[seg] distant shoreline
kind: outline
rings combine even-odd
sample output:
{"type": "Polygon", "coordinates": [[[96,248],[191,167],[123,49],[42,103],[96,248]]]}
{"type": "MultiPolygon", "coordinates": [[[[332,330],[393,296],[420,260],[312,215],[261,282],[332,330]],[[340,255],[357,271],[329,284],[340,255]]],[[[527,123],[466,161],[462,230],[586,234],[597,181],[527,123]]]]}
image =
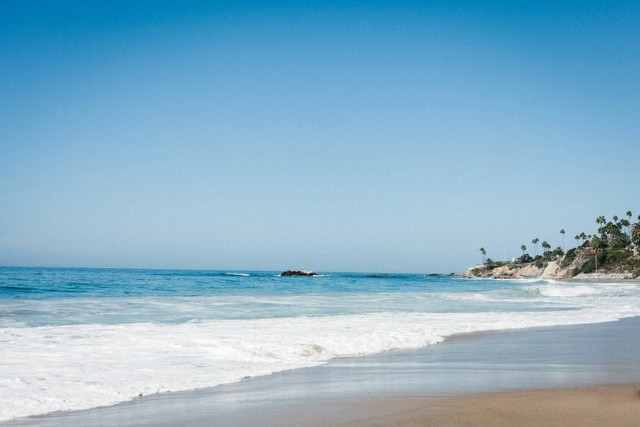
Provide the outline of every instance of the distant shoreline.
{"type": "Polygon", "coordinates": [[[622,263],[610,265],[600,271],[588,271],[594,265],[594,255],[585,250],[575,249],[556,259],[548,259],[538,258],[532,262],[513,261],[509,262],[494,262],[489,260],[483,264],[474,265],[467,268],[465,273],[460,277],[494,278],[503,279],[547,279],[564,280],[601,281],[640,280],[640,271],[638,267],[640,260],[628,253],[625,262],[630,265],[622,263]]]}
{"type": "MultiPolygon", "coordinates": [[[[557,279],[553,278],[531,277],[482,277],[482,279],[493,280],[523,281],[540,280],[552,280],[558,283],[589,283],[596,284],[600,283],[604,284],[617,283],[623,283],[640,284],[640,277],[627,279],[623,279],[612,277],[607,278],[577,277],[557,279]]],[[[468,277],[460,274],[459,278],[466,279],[472,279],[478,277],[468,277]]]]}

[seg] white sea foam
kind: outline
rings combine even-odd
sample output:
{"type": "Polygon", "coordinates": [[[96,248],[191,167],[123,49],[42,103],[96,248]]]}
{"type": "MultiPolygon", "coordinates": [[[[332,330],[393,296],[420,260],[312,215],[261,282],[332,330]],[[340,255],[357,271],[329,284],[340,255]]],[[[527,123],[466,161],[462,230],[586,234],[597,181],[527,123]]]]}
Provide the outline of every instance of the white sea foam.
{"type": "Polygon", "coordinates": [[[226,275],[236,276],[249,277],[250,275],[251,274],[243,273],[227,272],[226,275]]]}
{"type": "Polygon", "coordinates": [[[546,286],[548,287],[541,288],[540,291],[541,295],[556,297],[574,297],[597,294],[602,292],[600,290],[592,286],[575,286],[571,287],[559,286],[546,286]]]}
{"type": "MultiPolygon", "coordinates": [[[[631,288],[615,284],[600,284],[572,283],[551,281],[546,284],[535,286],[527,286],[522,289],[528,293],[536,293],[543,296],[564,298],[577,297],[596,295],[620,294],[624,290],[631,288]]],[[[637,289],[637,285],[630,285],[632,289],[637,289]]]]}
{"type": "Polygon", "coordinates": [[[131,399],[141,394],[193,389],[238,381],[245,377],[263,375],[284,370],[321,364],[335,357],[357,356],[402,348],[417,348],[441,342],[447,335],[487,330],[602,322],[640,314],[637,301],[630,305],[618,306],[615,311],[609,306],[550,312],[429,313],[386,313],[294,318],[225,320],[186,323],[174,325],[146,323],[111,325],[94,324],[0,329],[0,347],[3,353],[0,368],[0,420],[61,410],[81,409],[113,404],[131,399]]]}
{"type": "Polygon", "coordinates": [[[313,292],[302,295],[239,295],[167,298],[119,298],[4,301],[6,313],[32,312],[45,319],[70,316],[81,324],[53,326],[27,327],[16,321],[4,322],[0,332],[0,420],[61,410],[82,409],[113,404],[131,399],[141,394],[194,389],[239,381],[243,378],[325,363],[332,358],[365,355],[394,349],[423,347],[440,342],[449,335],[476,331],[603,322],[640,314],[640,286],[636,284],[561,283],[539,281],[523,286],[518,282],[495,288],[482,288],[477,292],[347,293],[337,296],[313,292]],[[258,318],[231,318],[245,311],[258,318]],[[224,318],[210,319],[209,312],[217,313],[224,318]],[[329,315],[339,305],[341,315],[329,315]],[[315,312],[317,317],[300,317],[315,312]],[[147,318],[159,323],[145,323],[147,318]],[[117,324],[106,324],[113,319],[117,324]]]}

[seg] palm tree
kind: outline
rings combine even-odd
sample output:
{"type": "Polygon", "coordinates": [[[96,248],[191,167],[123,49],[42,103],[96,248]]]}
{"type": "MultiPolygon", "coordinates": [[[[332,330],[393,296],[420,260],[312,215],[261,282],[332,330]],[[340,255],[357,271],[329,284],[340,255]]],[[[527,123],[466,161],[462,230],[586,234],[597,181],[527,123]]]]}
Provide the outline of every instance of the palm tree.
{"type": "Polygon", "coordinates": [[[619,219],[617,215],[614,215],[612,219],[613,219],[613,224],[611,225],[619,230],[620,230],[622,225],[618,222],[618,218],[619,219]]]}
{"type": "Polygon", "coordinates": [[[622,227],[624,227],[626,231],[625,233],[630,239],[631,235],[630,232],[630,228],[629,228],[631,224],[628,220],[624,219],[621,219],[619,223],[622,227]]]}
{"type": "Polygon", "coordinates": [[[535,249],[535,254],[537,257],[538,253],[537,245],[539,241],[539,238],[534,238],[532,241],[532,242],[535,246],[534,245],[535,249]]]}
{"type": "Polygon", "coordinates": [[[580,233],[580,237],[583,241],[587,239],[587,237],[586,233],[582,232],[580,233]]]}
{"type": "Polygon", "coordinates": [[[576,247],[579,247],[579,243],[580,235],[578,234],[574,236],[574,238],[576,241],[576,247]]]}
{"type": "Polygon", "coordinates": [[[605,217],[601,215],[596,218],[596,223],[600,225],[599,229],[598,227],[598,232],[600,233],[603,238],[604,236],[604,226],[606,223],[606,219],[605,217]]]}
{"type": "Polygon", "coordinates": [[[626,214],[626,215],[628,218],[629,219],[624,221],[626,221],[627,234],[629,235],[630,240],[634,240],[632,238],[632,233],[630,228],[633,215],[631,211],[627,211],[626,214]]]}
{"type": "Polygon", "coordinates": [[[482,262],[484,265],[485,261],[486,251],[484,247],[481,247],[480,250],[479,250],[482,256],[482,262]]]}
{"type": "Polygon", "coordinates": [[[565,247],[564,241],[564,239],[565,233],[566,233],[564,229],[562,229],[561,228],[560,233],[562,236],[562,246],[563,252],[565,247]]]}
{"type": "Polygon", "coordinates": [[[541,245],[543,249],[544,249],[543,254],[546,254],[551,247],[551,246],[548,242],[544,241],[543,241],[541,245]]]}
{"type": "Polygon", "coordinates": [[[526,250],[526,246],[524,245],[522,245],[520,249],[522,250],[524,256],[526,250]]]}
{"type": "Polygon", "coordinates": [[[605,247],[606,244],[604,240],[595,236],[594,237],[594,238],[590,240],[590,245],[593,250],[594,248],[595,254],[595,265],[596,273],[598,270],[598,250],[601,248],[605,247]]]}

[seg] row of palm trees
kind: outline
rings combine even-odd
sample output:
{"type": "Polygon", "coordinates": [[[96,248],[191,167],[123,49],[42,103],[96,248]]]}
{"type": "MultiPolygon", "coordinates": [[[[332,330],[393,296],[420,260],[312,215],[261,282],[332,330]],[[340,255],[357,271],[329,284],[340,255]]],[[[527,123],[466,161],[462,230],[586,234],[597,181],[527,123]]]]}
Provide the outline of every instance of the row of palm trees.
{"type": "MultiPolygon", "coordinates": [[[[618,248],[624,248],[633,246],[634,252],[634,256],[638,256],[638,247],[640,247],[640,215],[637,216],[637,223],[632,223],[634,214],[630,211],[626,211],[626,218],[620,218],[614,215],[611,222],[601,215],[596,218],[596,222],[599,226],[598,231],[599,235],[595,234],[587,234],[583,232],[575,235],[576,245],[577,249],[581,246],[580,241],[585,242],[589,242],[589,246],[596,251],[596,257],[599,250],[607,247],[618,248]]],[[[541,246],[543,250],[543,256],[549,257],[553,254],[559,256],[564,255],[566,229],[561,229],[559,232],[562,238],[562,248],[558,247],[552,253],[550,244],[546,241],[542,241],[541,246]]],[[[534,246],[536,258],[538,255],[538,243],[540,243],[540,239],[536,237],[531,242],[534,246]]],[[[486,258],[486,251],[484,247],[479,249],[482,257],[482,263],[485,264],[486,258]]],[[[520,248],[523,253],[523,258],[526,257],[527,246],[523,244],[520,248]]]]}
{"type": "Polygon", "coordinates": [[[598,266],[598,255],[600,250],[608,248],[617,249],[621,249],[633,247],[633,255],[637,258],[640,244],[640,215],[638,215],[636,224],[631,223],[633,216],[632,211],[626,211],[627,219],[613,215],[612,221],[608,221],[604,216],[598,216],[595,221],[599,226],[598,231],[599,235],[594,234],[589,241],[589,246],[595,251],[595,266],[597,272],[598,266]]]}
{"type": "Polygon", "coordinates": [[[631,223],[633,216],[632,211],[627,211],[626,215],[628,219],[622,218],[622,219],[614,215],[612,218],[613,221],[609,221],[603,216],[598,216],[596,219],[596,223],[600,226],[598,229],[599,236],[594,235],[593,237],[604,241],[609,246],[620,248],[628,246],[632,243],[638,244],[637,237],[640,232],[638,228],[640,225],[640,214],[637,218],[638,222],[634,224],[631,223]]]}

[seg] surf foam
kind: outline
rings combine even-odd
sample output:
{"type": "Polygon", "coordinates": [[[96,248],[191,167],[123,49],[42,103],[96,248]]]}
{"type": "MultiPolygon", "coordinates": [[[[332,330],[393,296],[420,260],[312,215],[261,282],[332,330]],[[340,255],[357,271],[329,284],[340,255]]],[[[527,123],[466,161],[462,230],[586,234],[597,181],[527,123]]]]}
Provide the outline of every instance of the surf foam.
{"type": "Polygon", "coordinates": [[[603,322],[640,314],[638,306],[625,306],[614,312],[606,307],[553,312],[423,313],[387,313],[293,318],[220,320],[172,325],[147,323],[108,325],[94,324],[0,329],[0,347],[3,353],[0,368],[0,420],[55,411],[83,409],[114,404],[147,394],[202,388],[239,381],[243,378],[268,374],[284,370],[318,365],[337,357],[360,356],[394,349],[423,347],[441,342],[448,335],[488,330],[603,322]]]}

